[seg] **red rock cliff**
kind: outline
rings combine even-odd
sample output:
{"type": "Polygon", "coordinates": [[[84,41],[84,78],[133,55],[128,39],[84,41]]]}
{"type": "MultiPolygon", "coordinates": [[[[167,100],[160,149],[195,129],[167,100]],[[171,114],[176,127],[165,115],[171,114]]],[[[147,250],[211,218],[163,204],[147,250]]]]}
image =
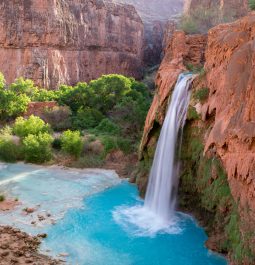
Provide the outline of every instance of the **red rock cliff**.
{"type": "MultiPolygon", "coordinates": [[[[200,140],[205,144],[204,157],[210,156],[214,159],[220,158],[227,176],[227,182],[234,200],[238,208],[239,222],[238,227],[240,231],[242,240],[233,243],[251,250],[250,254],[243,249],[239,255],[246,258],[234,264],[254,265],[255,249],[255,162],[255,13],[250,13],[249,15],[235,22],[217,26],[209,31],[205,57],[205,72],[203,77],[200,76],[194,84],[194,90],[201,82],[203,89],[206,85],[209,90],[209,98],[198,107],[201,111],[202,120],[193,121],[195,130],[201,127],[207,128],[200,140]],[[252,260],[246,257],[250,255],[252,260]]],[[[155,129],[159,130],[164,119],[166,105],[169,99],[170,94],[179,73],[184,70],[185,60],[195,65],[201,61],[202,56],[205,45],[204,40],[197,36],[186,36],[181,32],[176,32],[167,50],[166,55],[160,67],[156,82],[157,88],[152,105],[147,117],[141,147],[140,159],[151,158],[149,151],[155,147],[157,136],[155,129]]],[[[138,178],[138,183],[143,193],[146,185],[147,176],[142,176],[142,180],[138,178]]],[[[220,215],[226,218],[225,222],[233,209],[219,209],[220,215]]],[[[213,249],[220,250],[220,243],[221,232],[217,231],[220,235],[210,239],[219,246],[213,249]]],[[[187,144],[187,149],[192,149],[191,145],[192,139],[187,144]]],[[[218,178],[217,174],[212,171],[212,178],[218,178]]],[[[214,179],[207,182],[209,188],[214,179]]],[[[201,178],[204,176],[197,176],[195,172],[193,177],[201,178]]],[[[237,255],[238,248],[235,252],[230,254],[237,255]]]]}
{"type": "Polygon", "coordinates": [[[1,16],[0,21],[0,69],[4,74],[8,82],[12,82],[16,77],[21,76],[35,80],[37,84],[45,87],[56,88],[60,83],[73,84],[79,81],[87,81],[98,77],[103,74],[118,73],[141,78],[142,67],[143,23],[133,6],[119,5],[96,0],[19,0],[0,1],[1,16]]]}
{"type": "Polygon", "coordinates": [[[251,226],[254,228],[255,216],[255,12],[238,21],[231,24],[221,25],[211,30],[208,35],[208,47],[206,53],[206,62],[207,82],[210,92],[208,103],[203,106],[203,115],[204,119],[212,113],[215,113],[215,121],[206,143],[206,150],[213,147],[221,158],[227,173],[229,182],[233,197],[240,205],[241,214],[251,226]],[[248,214],[244,212],[249,209],[248,214]]]}
{"type": "Polygon", "coordinates": [[[151,132],[156,124],[162,125],[168,100],[174,86],[180,73],[187,70],[185,65],[190,64],[197,66],[203,64],[204,60],[204,53],[207,39],[207,35],[185,35],[185,33],[181,31],[176,31],[173,36],[166,49],[164,58],[159,69],[156,79],[156,85],[157,87],[154,98],[146,119],[144,131],[140,149],[140,157],[143,157],[143,152],[146,148],[150,140],[150,136],[151,132]]]}

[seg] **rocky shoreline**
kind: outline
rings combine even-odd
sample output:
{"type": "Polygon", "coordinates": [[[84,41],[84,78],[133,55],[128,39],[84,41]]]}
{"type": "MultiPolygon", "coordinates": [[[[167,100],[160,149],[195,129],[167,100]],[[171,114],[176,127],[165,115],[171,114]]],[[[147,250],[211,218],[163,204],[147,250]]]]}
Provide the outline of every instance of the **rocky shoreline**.
{"type": "Polygon", "coordinates": [[[0,226],[0,253],[1,265],[23,264],[46,265],[54,265],[63,264],[63,261],[59,260],[55,260],[45,255],[39,253],[38,249],[40,245],[41,241],[40,235],[34,237],[27,234],[23,232],[18,229],[13,228],[9,226],[0,226]]]}

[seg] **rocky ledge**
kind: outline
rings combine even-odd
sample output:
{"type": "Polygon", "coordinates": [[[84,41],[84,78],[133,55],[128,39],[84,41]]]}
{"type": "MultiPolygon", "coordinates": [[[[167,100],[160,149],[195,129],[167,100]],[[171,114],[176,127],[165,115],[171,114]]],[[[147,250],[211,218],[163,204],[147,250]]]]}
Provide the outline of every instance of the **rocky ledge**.
{"type": "Polygon", "coordinates": [[[0,226],[0,260],[1,265],[22,264],[50,265],[64,264],[62,261],[54,260],[46,256],[39,253],[38,248],[40,244],[40,236],[34,237],[30,236],[27,234],[11,227],[7,226],[0,226]]]}

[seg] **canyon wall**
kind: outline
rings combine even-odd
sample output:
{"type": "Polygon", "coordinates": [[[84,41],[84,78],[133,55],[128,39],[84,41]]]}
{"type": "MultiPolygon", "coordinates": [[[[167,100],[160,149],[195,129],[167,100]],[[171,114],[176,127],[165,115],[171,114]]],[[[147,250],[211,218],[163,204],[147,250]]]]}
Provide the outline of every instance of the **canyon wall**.
{"type": "Polygon", "coordinates": [[[141,17],[145,26],[144,54],[144,62],[145,66],[152,66],[156,64],[160,64],[162,57],[162,52],[164,48],[164,44],[163,42],[164,38],[164,34],[166,25],[169,20],[176,21],[181,14],[183,10],[183,6],[184,0],[159,0],[141,0],[109,0],[107,1],[119,2],[133,5],[136,9],[141,17]]]}
{"type": "MultiPolygon", "coordinates": [[[[209,237],[207,244],[213,250],[227,254],[232,264],[253,265],[255,258],[255,129],[255,63],[255,13],[250,13],[249,15],[235,22],[217,26],[209,31],[207,43],[205,37],[198,35],[187,36],[182,32],[175,32],[159,70],[156,82],[157,88],[152,105],[147,116],[140,152],[141,168],[148,168],[151,162],[172,90],[179,74],[186,70],[185,66],[193,65],[192,69],[198,76],[193,84],[191,101],[184,133],[183,147],[181,158],[183,162],[182,173],[180,180],[180,208],[200,214],[196,217],[202,220],[207,230],[209,237]],[[204,68],[196,69],[195,66],[204,62],[204,68]]],[[[138,176],[137,180],[141,193],[145,193],[148,175],[142,171],[138,176]]]]}
{"type": "Polygon", "coordinates": [[[217,8],[221,13],[223,17],[227,17],[231,16],[234,18],[238,18],[243,16],[247,14],[248,12],[248,0],[185,0],[184,7],[184,13],[189,14],[198,8],[209,9],[214,7],[218,7],[217,8]]]}
{"type": "Polygon", "coordinates": [[[0,20],[0,71],[4,73],[8,83],[12,82],[17,77],[22,76],[33,79],[41,87],[54,88],[63,83],[72,85],[80,81],[88,81],[98,77],[103,74],[118,73],[138,78],[142,77],[143,42],[144,28],[140,17],[133,6],[110,3],[106,3],[101,0],[36,0],[8,1],[0,0],[1,15],[0,20]]]}

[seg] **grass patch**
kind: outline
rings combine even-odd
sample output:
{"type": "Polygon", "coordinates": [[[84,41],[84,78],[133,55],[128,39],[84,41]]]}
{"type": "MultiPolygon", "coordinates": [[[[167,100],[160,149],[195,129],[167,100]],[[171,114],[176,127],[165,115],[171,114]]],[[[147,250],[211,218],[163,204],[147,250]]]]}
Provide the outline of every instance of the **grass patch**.
{"type": "Polygon", "coordinates": [[[195,92],[194,97],[196,99],[200,101],[201,102],[203,102],[207,100],[209,95],[209,88],[205,87],[203,88],[202,88],[199,90],[195,92]]]}

